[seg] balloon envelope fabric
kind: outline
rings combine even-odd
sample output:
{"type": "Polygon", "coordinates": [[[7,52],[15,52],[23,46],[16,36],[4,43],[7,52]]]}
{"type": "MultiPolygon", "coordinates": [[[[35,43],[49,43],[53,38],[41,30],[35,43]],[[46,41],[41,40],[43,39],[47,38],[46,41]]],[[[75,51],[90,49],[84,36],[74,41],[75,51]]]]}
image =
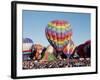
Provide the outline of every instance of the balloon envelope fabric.
{"type": "Polygon", "coordinates": [[[23,41],[23,43],[33,43],[33,41],[29,38],[24,38],[23,41]]]}
{"type": "Polygon", "coordinates": [[[69,43],[67,42],[70,41],[72,36],[72,31],[71,26],[67,21],[61,20],[56,20],[49,22],[45,30],[45,33],[48,40],[53,47],[58,51],[62,51],[64,47],[65,46],[69,43]]]}
{"type": "Polygon", "coordinates": [[[75,48],[74,42],[71,40],[70,40],[67,46],[64,47],[63,52],[66,56],[69,55],[71,55],[73,52],[75,48]]]}

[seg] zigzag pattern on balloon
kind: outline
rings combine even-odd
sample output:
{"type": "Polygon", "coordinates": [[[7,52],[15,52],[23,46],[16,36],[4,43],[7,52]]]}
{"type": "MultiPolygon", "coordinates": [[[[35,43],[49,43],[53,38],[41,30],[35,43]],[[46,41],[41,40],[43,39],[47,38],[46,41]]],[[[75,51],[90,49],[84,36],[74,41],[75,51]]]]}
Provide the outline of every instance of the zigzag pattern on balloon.
{"type": "Polygon", "coordinates": [[[65,55],[70,54],[70,56],[73,52],[75,48],[75,46],[72,40],[70,40],[67,46],[64,47],[63,52],[65,55]]]}

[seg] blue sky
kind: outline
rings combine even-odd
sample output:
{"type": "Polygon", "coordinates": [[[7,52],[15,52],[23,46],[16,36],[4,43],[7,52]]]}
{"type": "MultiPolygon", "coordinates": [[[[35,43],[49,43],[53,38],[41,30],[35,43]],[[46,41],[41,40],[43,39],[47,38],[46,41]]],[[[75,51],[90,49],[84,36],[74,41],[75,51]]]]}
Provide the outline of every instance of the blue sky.
{"type": "Polygon", "coordinates": [[[45,32],[45,28],[50,21],[55,20],[63,20],[68,21],[71,25],[73,33],[72,39],[76,45],[78,45],[85,42],[85,41],[90,40],[91,37],[90,32],[91,29],[90,28],[91,24],[90,26],[90,19],[91,21],[90,17],[91,18],[89,13],[80,13],[64,12],[51,12],[41,11],[27,10],[23,10],[22,16],[23,30],[23,38],[30,38],[32,39],[34,43],[39,43],[45,46],[49,45],[49,43],[47,39],[46,40],[45,32]]]}

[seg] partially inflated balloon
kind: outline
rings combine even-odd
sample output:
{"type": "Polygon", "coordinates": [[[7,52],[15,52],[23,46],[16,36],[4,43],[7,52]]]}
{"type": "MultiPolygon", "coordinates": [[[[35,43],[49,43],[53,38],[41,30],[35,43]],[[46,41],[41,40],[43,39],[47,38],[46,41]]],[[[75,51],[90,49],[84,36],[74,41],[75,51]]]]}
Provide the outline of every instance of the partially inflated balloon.
{"type": "Polygon", "coordinates": [[[46,36],[51,45],[58,51],[62,51],[64,47],[65,46],[66,46],[71,39],[72,35],[72,31],[71,26],[67,21],[61,20],[56,20],[49,22],[45,30],[46,36]]]}

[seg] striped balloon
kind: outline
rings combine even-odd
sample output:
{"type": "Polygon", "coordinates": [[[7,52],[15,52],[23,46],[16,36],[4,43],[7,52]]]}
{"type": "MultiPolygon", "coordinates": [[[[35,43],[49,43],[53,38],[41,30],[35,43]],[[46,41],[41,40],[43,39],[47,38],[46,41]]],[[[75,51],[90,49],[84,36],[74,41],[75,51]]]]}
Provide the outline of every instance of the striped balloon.
{"type": "Polygon", "coordinates": [[[46,26],[45,33],[47,38],[50,44],[58,51],[62,51],[64,47],[65,46],[69,43],[67,42],[70,41],[72,36],[72,31],[71,26],[67,21],[61,20],[55,20],[53,21],[48,23],[47,28],[46,26]]]}

